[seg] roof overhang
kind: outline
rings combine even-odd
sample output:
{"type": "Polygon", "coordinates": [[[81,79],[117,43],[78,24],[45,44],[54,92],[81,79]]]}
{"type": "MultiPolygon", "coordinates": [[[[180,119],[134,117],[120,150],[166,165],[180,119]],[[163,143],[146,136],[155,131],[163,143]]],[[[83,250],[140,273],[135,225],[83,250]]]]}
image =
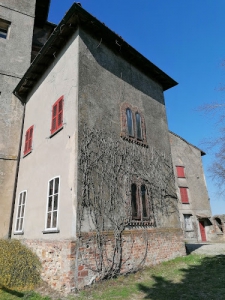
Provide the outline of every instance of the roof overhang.
{"type": "Polygon", "coordinates": [[[78,4],[74,3],[54,31],[38,54],[25,74],[13,92],[25,104],[27,96],[48,67],[51,65],[55,57],[60,51],[68,40],[79,27],[103,43],[118,55],[120,56],[147,75],[149,77],[161,85],[164,91],[178,84],[170,77],[152,63],[146,58],[127,43],[119,36],[90,14],[78,4]]]}
{"type": "Polygon", "coordinates": [[[51,0],[36,0],[35,18],[35,26],[39,27],[43,27],[47,20],[48,16],[49,9],[51,0]]]}

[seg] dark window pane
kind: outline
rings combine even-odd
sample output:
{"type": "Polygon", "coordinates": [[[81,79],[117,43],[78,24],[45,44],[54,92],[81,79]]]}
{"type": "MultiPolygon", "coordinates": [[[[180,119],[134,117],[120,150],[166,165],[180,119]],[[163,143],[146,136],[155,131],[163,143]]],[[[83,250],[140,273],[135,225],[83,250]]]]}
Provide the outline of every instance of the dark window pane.
{"type": "Polygon", "coordinates": [[[21,217],[21,206],[19,206],[18,209],[18,218],[21,217]]]}
{"type": "Polygon", "coordinates": [[[138,139],[142,139],[142,134],[141,121],[141,117],[139,113],[136,113],[136,123],[137,137],[138,139]]]}
{"type": "Polygon", "coordinates": [[[147,217],[147,213],[146,200],[146,190],[145,185],[143,185],[141,186],[141,190],[142,206],[142,211],[143,217],[147,217]]]}
{"type": "Polygon", "coordinates": [[[132,111],[128,108],[127,110],[126,108],[127,123],[128,132],[129,136],[133,136],[133,122],[132,115],[132,111]]]}
{"type": "Polygon", "coordinates": [[[48,211],[52,211],[52,198],[54,197],[49,197],[48,206],[48,211]]]}
{"type": "Polygon", "coordinates": [[[55,212],[53,212],[53,222],[52,227],[55,228],[57,223],[57,211],[55,212]]]}
{"type": "Polygon", "coordinates": [[[53,180],[51,180],[49,184],[49,196],[53,194],[53,180]]]}
{"type": "Polygon", "coordinates": [[[0,28],[0,38],[2,38],[6,39],[7,37],[7,30],[0,28]]]}
{"type": "Polygon", "coordinates": [[[137,217],[137,199],[136,195],[137,189],[136,184],[132,184],[131,187],[131,200],[132,212],[132,216],[133,218],[137,217]]]}
{"type": "Polygon", "coordinates": [[[58,195],[55,195],[54,198],[54,205],[53,210],[57,210],[58,206],[58,195]]]}
{"type": "Polygon", "coordinates": [[[20,219],[20,223],[19,230],[22,230],[23,226],[23,219],[24,218],[20,219]]]}
{"type": "Polygon", "coordinates": [[[16,227],[16,231],[20,230],[19,229],[19,223],[20,219],[17,219],[16,227]]]}
{"type": "Polygon", "coordinates": [[[24,191],[23,195],[23,199],[22,204],[25,204],[26,194],[24,191]]]}
{"type": "Polygon", "coordinates": [[[19,201],[19,205],[23,204],[22,203],[23,195],[24,194],[20,193],[19,201]]]}
{"type": "Polygon", "coordinates": [[[55,178],[55,183],[54,190],[54,194],[57,194],[58,193],[59,183],[59,178],[55,178]]]}
{"type": "Polygon", "coordinates": [[[21,217],[24,217],[24,212],[25,206],[23,204],[21,212],[21,217]]]}
{"type": "Polygon", "coordinates": [[[51,213],[48,213],[47,216],[47,228],[51,228],[51,213]]]}

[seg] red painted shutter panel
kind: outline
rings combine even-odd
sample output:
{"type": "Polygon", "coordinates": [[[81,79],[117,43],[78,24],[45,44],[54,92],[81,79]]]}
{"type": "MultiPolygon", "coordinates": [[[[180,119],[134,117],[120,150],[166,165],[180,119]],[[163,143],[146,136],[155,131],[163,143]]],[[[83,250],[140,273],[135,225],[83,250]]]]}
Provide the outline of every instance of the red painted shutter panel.
{"type": "Polygon", "coordinates": [[[184,203],[189,203],[188,195],[187,188],[185,187],[180,187],[181,202],[184,203]]]}
{"type": "Polygon", "coordinates": [[[29,134],[28,149],[28,151],[31,151],[32,144],[33,130],[33,125],[29,130],[28,134],[29,134]]]}
{"type": "Polygon", "coordinates": [[[52,114],[52,120],[51,133],[54,133],[56,131],[57,127],[57,103],[53,105],[52,114]]]}
{"type": "Polygon", "coordinates": [[[180,166],[176,166],[177,176],[178,177],[185,178],[184,169],[184,167],[180,166]]]}
{"type": "Polygon", "coordinates": [[[28,146],[29,135],[29,132],[27,130],[25,138],[25,143],[24,154],[28,153],[27,152],[28,146]]]}
{"type": "Polygon", "coordinates": [[[57,123],[59,129],[60,126],[61,127],[63,120],[63,99],[60,99],[58,103],[58,125],[57,123]]]}

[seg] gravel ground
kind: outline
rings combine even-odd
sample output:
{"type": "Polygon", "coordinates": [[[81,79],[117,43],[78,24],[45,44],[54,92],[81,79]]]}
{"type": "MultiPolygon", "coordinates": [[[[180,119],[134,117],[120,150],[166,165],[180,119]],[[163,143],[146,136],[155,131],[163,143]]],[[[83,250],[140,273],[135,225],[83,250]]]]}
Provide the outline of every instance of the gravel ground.
{"type": "Polygon", "coordinates": [[[192,253],[199,254],[203,254],[211,256],[216,255],[225,255],[225,243],[210,243],[206,242],[204,243],[192,243],[194,244],[188,243],[186,245],[186,249],[188,254],[192,253]]]}

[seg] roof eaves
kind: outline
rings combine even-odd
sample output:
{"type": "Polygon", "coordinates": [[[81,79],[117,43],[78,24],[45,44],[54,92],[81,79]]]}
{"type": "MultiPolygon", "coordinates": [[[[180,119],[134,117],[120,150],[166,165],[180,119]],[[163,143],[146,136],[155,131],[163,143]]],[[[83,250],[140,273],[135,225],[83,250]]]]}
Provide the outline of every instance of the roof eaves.
{"type": "Polygon", "coordinates": [[[61,50],[65,44],[65,40],[68,40],[75,30],[80,26],[90,34],[96,37],[103,37],[104,43],[114,51],[136,67],[140,69],[151,78],[160,84],[164,91],[178,84],[170,77],[157,67],[110,29],[86,11],[78,4],[74,3],[61,21],[55,29],[30,66],[15,89],[13,93],[18,95],[26,102],[26,97],[40,77],[51,63],[54,58],[55,53],[53,49],[56,45],[61,50]]]}
{"type": "Polygon", "coordinates": [[[202,150],[196,146],[190,143],[186,140],[180,136],[175,133],[171,131],[169,131],[170,133],[179,138],[191,146],[195,148],[201,152],[201,156],[203,156],[207,154],[202,150]]]}

